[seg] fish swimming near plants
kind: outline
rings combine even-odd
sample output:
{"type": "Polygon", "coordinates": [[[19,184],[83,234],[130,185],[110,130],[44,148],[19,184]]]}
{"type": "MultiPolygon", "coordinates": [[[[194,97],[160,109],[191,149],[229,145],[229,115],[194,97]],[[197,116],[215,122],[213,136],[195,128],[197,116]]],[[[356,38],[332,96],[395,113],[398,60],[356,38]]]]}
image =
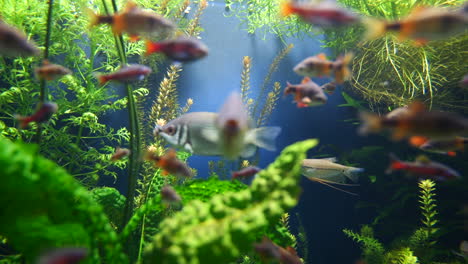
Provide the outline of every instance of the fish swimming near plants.
{"type": "Polygon", "coordinates": [[[122,66],[116,71],[112,73],[106,74],[102,74],[96,73],[96,76],[100,85],[103,85],[109,81],[128,82],[140,81],[144,79],[148,75],[152,72],[151,68],[144,65],[136,64],[131,64],[122,66]]]}
{"type": "MultiPolygon", "coordinates": [[[[170,121],[164,125],[156,125],[153,131],[154,135],[163,137],[168,143],[177,148],[182,148],[191,153],[197,155],[202,155],[215,156],[224,155],[225,147],[230,144],[223,143],[223,133],[219,125],[219,114],[212,112],[191,112],[170,121]]],[[[243,146],[239,155],[245,158],[251,157],[255,154],[257,147],[263,148],[271,151],[275,151],[275,140],[281,131],[281,127],[264,127],[254,128],[252,122],[248,121],[248,128],[239,144],[243,146]]]]}
{"type": "Polygon", "coordinates": [[[80,262],[87,257],[89,251],[85,248],[58,248],[47,252],[43,255],[37,260],[36,264],[76,264],[80,262]]]}
{"type": "Polygon", "coordinates": [[[129,149],[125,148],[123,148],[117,147],[114,154],[112,155],[110,160],[113,161],[115,161],[120,160],[130,155],[131,151],[129,149]]]}
{"type": "Polygon", "coordinates": [[[288,81],[284,93],[285,95],[294,94],[294,100],[299,108],[305,107],[322,105],[327,102],[327,97],[324,92],[325,86],[319,86],[308,77],[305,77],[300,84],[290,84],[288,81]]]}
{"type": "Polygon", "coordinates": [[[358,132],[363,135],[380,132],[384,130],[390,130],[392,133],[392,139],[399,140],[407,137],[418,136],[434,139],[445,139],[465,135],[468,131],[468,120],[455,113],[435,111],[428,111],[422,103],[418,102],[415,102],[408,106],[408,113],[397,117],[389,118],[372,113],[362,111],[360,114],[362,124],[358,132]]]}
{"type": "Polygon", "coordinates": [[[231,180],[238,179],[243,179],[252,177],[262,170],[261,168],[254,166],[250,166],[234,172],[232,174],[231,180]]]}
{"type": "Polygon", "coordinates": [[[264,236],[261,243],[254,244],[254,249],[264,260],[274,259],[278,261],[283,264],[303,264],[302,260],[298,256],[294,249],[290,247],[284,248],[281,247],[272,242],[271,240],[264,236]]]}
{"type": "Polygon", "coordinates": [[[327,59],[324,53],[317,54],[319,55],[309,57],[305,59],[295,66],[293,70],[298,74],[302,76],[314,77],[318,77],[327,76],[333,75],[337,84],[341,84],[345,81],[351,79],[351,70],[349,69],[349,65],[351,62],[354,55],[352,53],[348,53],[343,56],[338,57],[335,61],[331,61],[327,59]]]}
{"type": "Polygon", "coordinates": [[[176,24],[160,15],[154,12],[141,9],[132,1],[128,1],[123,11],[112,15],[101,15],[95,14],[92,10],[88,10],[91,17],[91,26],[102,24],[108,24],[112,26],[112,30],[115,34],[119,35],[125,32],[131,36],[131,40],[137,40],[142,35],[149,37],[156,35],[168,35],[176,29],[176,24]]]}
{"type": "Polygon", "coordinates": [[[215,121],[216,126],[219,132],[219,140],[221,149],[223,156],[231,160],[239,157],[244,148],[244,140],[246,133],[249,129],[250,125],[250,119],[247,110],[244,105],[240,94],[233,92],[228,98],[221,108],[215,121]]]}
{"type": "MultiPolygon", "coordinates": [[[[333,158],[313,159],[306,159],[302,161],[302,175],[313,181],[321,183],[337,190],[337,188],[332,185],[336,184],[341,185],[345,185],[346,179],[347,178],[353,182],[357,182],[358,180],[359,173],[361,173],[365,170],[362,168],[351,167],[335,163],[337,158],[331,157],[333,158]]],[[[349,192],[339,189],[338,190],[348,193],[353,194],[349,192]]]]}
{"type": "Polygon", "coordinates": [[[414,162],[407,162],[399,160],[397,156],[391,153],[390,156],[390,165],[386,171],[386,174],[389,174],[396,170],[401,170],[415,175],[421,178],[428,178],[433,179],[439,181],[443,181],[456,179],[461,177],[459,173],[453,169],[443,164],[436,162],[432,161],[425,156],[418,156],[414,162]]]}
{"type": "Polygon", "coordinates": [[[41,66],[40,66],[35,69],[35,73],[38,78],[42,80],[52,81],[66,75],[72,74],[71,70],[63,66],[57,64],[53,64],[48,61],[49,60],[44,60],[41,66]]]}
{"type": "Polygon", "coordinates": [[[413,146],[417,147],[422,150],[433,153],[442,154],[452,156],[456,156],[458,151],[464,151],[466,146],[468,145],[468,138],[461,137],[449,138],[450,139],[433,140],[428,138],[418,137],[411,137],[410,142],[413,146]]]}
{"type": "Polygon", "coordinates": [[[166,204],[169,205],[177,204],[180,203],[182,199],[181,198],[177,193],[173,187],[169,185],[166,185],[162,187],[160,192],[162,201],[166,204]]]}
{"type": "Polygon", "coordinates": [[[196,38],[192,37],[181,37],[171,40],[166,40],[158,42],[152,42],[148,40],[146,42],[146,56],[155,53],[163,53],[167,57],[172,60],[180,62],[189,62],[194,61],[200,59],[204,57],[208,54],[208,47],[202,42],[196,38]]]}
{"type": "Polygon", "coordinates": [[[53,114],[57,112],[58,108],[57,104],[53,102],[46,102],[39,104],[38,110],[33,114],[29,116],[23,116],[15,115],[15,119],[16,119],[20,122],[19,127],[23,129],[27,127],[31,122],[42,123],[46,122],[51,118],[53,114]]]}
{"type": "Polygon", "coordinates": [[[192,177],[193,173],[188,165],[177,158],[175,149],[169,149],[164,156],[160,156],[148,151],[146,154],[145,159],[154,163],[154,166],[159,168],[163,170],[162,174],[165,176],[170,174],[177,177],[188,178],[192,177]]]}
{"type": "Polygon", "coordinates": [[[333,1],[321,1],[307,4],[296,1],[284,1],[281,6],[281,16],[288,16],[296,13],[302,20],[313,25],[325,28],[344,26],[352,25],[360,21],[360,17],[356,14],[346,9],[339,6],[333,1]]]}
{"type": "Polygon", "coordinates": [[[396,32],[399,40],[414,39],[417,45],[425,45],[428,41],[435,40],[443,40],[464,32],[466,31],[468,24],[468,14],[459,10],[437,7],[426,7],[420,6],[415,8],[407,17],[397,21],[386,21],[374,19],[368,19],[364,20],[368,29],[364,40],[372,40],[380,37],[389,32],[396,32]]]}
{"type": "Polygon", "coordinates": [[[23,57],[36,56],[40,55],[40,51],[33,42],[28,40],[26,36],[16,28],[11,26],[0,20],[0,55],[7,57],[23,57]]]}
{"type": "Polygon", "coordinates": [[[404,107],[399,107],[386,114],[385,116],[387,119],[398,118],[402,117],[409,114],[410,112],[408,106],[402,106],[404,107]]]}

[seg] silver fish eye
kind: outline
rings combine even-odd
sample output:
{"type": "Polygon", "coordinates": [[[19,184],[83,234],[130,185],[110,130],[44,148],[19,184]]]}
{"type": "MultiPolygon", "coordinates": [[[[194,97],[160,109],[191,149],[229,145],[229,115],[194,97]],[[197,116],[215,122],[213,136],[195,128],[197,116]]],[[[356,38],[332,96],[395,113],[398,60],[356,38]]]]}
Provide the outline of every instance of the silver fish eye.
{"type": "Polygon", "coordinates": [[[175,134],[177,130],[175,126],[173,125],[168,126],[167,128],[165,128],[163,132],[164,132],[170,135],[174,135],[175,134]]]}

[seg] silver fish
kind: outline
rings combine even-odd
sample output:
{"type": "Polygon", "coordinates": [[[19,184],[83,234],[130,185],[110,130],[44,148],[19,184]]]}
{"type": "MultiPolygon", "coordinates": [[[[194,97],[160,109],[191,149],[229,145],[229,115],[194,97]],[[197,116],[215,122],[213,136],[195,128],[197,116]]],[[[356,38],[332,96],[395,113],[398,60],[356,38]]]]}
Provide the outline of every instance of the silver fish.
{"type": "MultiPolygon", "coordinates": [[[[175,147],[184,149],[196,155],[203,155],[212,156],[223,155],[223,150],[219,132],[216,122],[219,114],[211,112],[191,112],[183,115],[169,122],[163,126],[157,125],[153,131],[154,135],[160,135],[170,144],[175,147]]],[[[271,151],[275,151],[275,140],[281,131],[281,127],[261,127],[259,128],[249,128],[246,132],[243,140],[244,146],[239,156],[246,158],[254,155],[257,146],[271,151]]]]}
{"type": "Polygon", "coordinates": [[[15,28],[7,24],[0,20],[0,55],[10,57],[21,57],[36,56],[40,54],[39,50],[33,42],[30,42],[24,34],[15,28]]]}
{"type": "Polygon", "coordinates": [[[295,101],[300,108],[304,107],[313,106],[324,105],[327,101],[327,96],[325,95],[323,87],[319,86],[308,77],[305,77],[300,84],[292,84],[288,82],[284,92],[285,96],[289,94],[294,93],[295,101]]]}
{"type": "Polygon", "coordinates": [[[310,178],[316,178],[321,179],[332,182],[339,183],[344,183],[346,178],[349,178],[352,182],[357,182],[358,178],[358,174],[365,170],[361,168],[350,167],[335,163],[337,158],[326,158],[324,159],[306,159],[302,161],[302,173],[305,177],[310,178]]]}

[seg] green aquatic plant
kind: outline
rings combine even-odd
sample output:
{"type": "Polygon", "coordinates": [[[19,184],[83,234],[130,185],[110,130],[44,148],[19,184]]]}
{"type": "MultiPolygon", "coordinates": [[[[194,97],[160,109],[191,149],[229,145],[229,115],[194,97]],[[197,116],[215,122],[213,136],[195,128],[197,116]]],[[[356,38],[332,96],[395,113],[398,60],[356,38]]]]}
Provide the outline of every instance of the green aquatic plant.
{"type": "Polygon", "coordinates": [[[357,242],[361,244],[362,250],[362,254],[364,258],[370,264],[384,264],[384,254],[385,250],[382,244],[378,240],[374,238],[374,234],[373,230],[370,226],[364,225],[361,229],[360,233],[356,233],[350,230],[344,229],[343,232],[348,236],[357,242]]]}
{"type": "Polygon", "coordinates": [[[277,221],[284,212],[296,204],[299,193],[298,181],[300,173],[300,160],[305,159],[306,151],[317,144],[317,140],[307,140],[290,146],[284,149],[280,157],[266,169],[260,172],[249,189],[233,193],[226,193],[212,197],[210,201],[205,203],[195,200],[185,205],[183,209],[169,218],[163,220],[160,225],[160,231],[156,234],[152,243],[146,247],[143,263],[226,263],[239,257],[241,253],[251,250],[252,244],[256,239],[252,234],[268,225],[272,221],[277,221]]]}

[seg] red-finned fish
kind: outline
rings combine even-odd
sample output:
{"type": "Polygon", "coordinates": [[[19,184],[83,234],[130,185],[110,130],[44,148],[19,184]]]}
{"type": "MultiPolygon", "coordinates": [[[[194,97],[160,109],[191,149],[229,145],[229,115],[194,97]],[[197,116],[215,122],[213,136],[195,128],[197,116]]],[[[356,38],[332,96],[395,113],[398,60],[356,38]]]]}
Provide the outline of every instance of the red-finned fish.
{"type": "Polygon", "coordinates": [[[338,57],[335,61],[331,61],[327,59],[325,54],[322,53],[315,56],[309,57],[305,59],[295,66],[293,70],[298,74],[304,76],[313,77],[317,77],[328,76],[333,75],[337,84],[341,84],[345,81],[351,79],[351,71],[348,66],[352,60],[354,55],[352,53],[348,53],[343,56],[338,57]]]}
{"type": "Polygon", "coordinates": [[[389,174],[396,170],[401,170],[406,171],[422,178],[428,178],[440,181],[451,180],[455,179],[460,178],[460,174],[453,169],[447,166],[440,163],[429,160],[426,156],[418,156],[414,162],[405,162],[398,159],[394,154],[390,154],[390,158],[391,162],[390,165],[386,171],[387,174],[389,174]]]}
{"type": "Polygon", "coordinates": [[[146,160],[154,162],[155,167],[161,168],[163,170],[162,174],[165,176],[170,174],[179,177],[188,178],[192,177],[192,173],[191,169],[187,165],[187,164],[179,160],[176,156],[176,151],[173,149],[169,149],[165,155],[161,156],[155,155],[155,153],[147,152],[146,155],[146,160]]]}
{"type": "Polygon", "coordinates": [[[131,151],[128,149],[127,148],[123,148],[117,147],[114,154],[111,157],[111,161],[115,161],[120,160],[130,155],[131,151]]]}
{"type": "Polygon", "coordinates": [[[43,60],[43,62],[41,66],[36,68],[35,71],[37,77],[42,80],[52,81],[61,77],[72,73],[69,69],[63,66],[57,64],[53,64],[51,63],[47,60],[43,60]]]}
{"type": "Polygon", "coordinates": [[[251,177],[255,175],[262,170],[261,168],[254,166],[250,166],[234,172],[233,171],[231,180],[238,179],[243,179],[251,177]]]}
{"type": "Polygon", "coordinates": [[[276,259],[279,263],[286,264],[303,264],[302,260],[298,256],[294,249],[288,246],[286,249],[279,246],[274,243],[269,239],[264,236],[261,243],[254,244],[254,250],[264,259],[276,259]]]}
{"type": "Polygon", "coordinates": [[[33,42],[28,40],[26,36],[21,32],[15,28],[7,24],[0,20],[0,55],[8,57],[22,57],[37,56],[41,53],[33,42]]]}
{"type": "Polygon", "coordinates": [[[131,64],[120,67],[120,69],[112,73],[108,74],[100,74],[96,73],[97,78],[100,85],[103,85],[108,82],[111,81],[128,82],[139,81],[143,80],[145,76],[149,75],[152,71],[151,68],[144,65],[136,64],[131,64]]]}
{"type": "Polygon", "coordinates": [[[224,103],[216,117],[215,124],[218,130],[218,135],[221,151],[226,158],[233,160],[239,157],[244,149],[246,132],[248,131],[251,124],[247,110],[244,105],[240,93],[233,92],[224,103]]]}
{"type": "Polygon", "coordinates": [[[76,264],[88,256],[88,250],[85,248],[59,248],[48,252],[40,257],[36,263],[37,264],[76,264]]]}
{"type": "Polygon", "coordinates": [[[443,40],[458,34],[465,32],[468,24],[468,17],[466,13],[446,8],[436,7],[424,7],[420,6],[414,8],[410,15],[398,21],[385,21],[374,19],[365,19],[364,22],[367,27],[367,33],[364,39],[367,40],[372,40],[380,37],[389,32],[397,32],[399,40],[414,39],[417,45],[423,45],[432,40],[443,40]]]}
{"type": "Polygon", "coordinates": [[[53,102],[46,102],[39,105],[38,109],[33,115],[29,116],[23,116],[15,115],[15,118],[20,122],[19,126],[23,129],[27,127],[31,122],[42,123],[46,122],[47,121],[51,118],[53,114],[57,112],[58,108],[57,104],[53,102]]]}
{"type": "Polygon", "coordinates": [[[422,103],[418,102],[415,102],[408,106],[408,113],[400,116],[391,118],[381,117],[376,114],[365,112],[360,112],[360,117],[363,123],[359,129],[360,134],[376,133],[385,130],[390,130],[392,133],[392,138],[395,140],[399,140],[407,137],[418,136],[434,139],[447,139],[462,135],[468,132],[468,120],[455,113],[435,111],[428,111],[422,103]]]}
{"type": "Polygon", "coordinates": [[[176,26],[173,22],[154,12],[141,9],[132,1],[128,1],[123,11],[112,15],[97,15],[92,10],[88,10],[91,16],[91,26],[102,24],[110,24],[114,33],[119,35],[125,32],[129,34],[132,40],[137,40],[139,36],[144,35],[149,36],[153,36],[154,34],[167,36],[175,30],[176,26]]]}
{"type": "Polygon", "coordinates": [[[169,58],[175,61],[182,62],[188,62],[200,59],[204,57],[208,54],[208,49],[206,45],[202,42],[196,38],[192,37],[181,37],[171,40],[166,40],[158,42],[152,42],[148,40],[146,42],[146,55],[149,55],[153,53],[162,53],[169,58]]]}
{"type": "Polygon", "coordinates": [[[283,95],[294,94],[294,100],[299,108],[305,107],[322,105],[327,102],[327,96],[325,95],[323,86],[321,87],[314,82],[308,77],[305,77],[300,84],[296,84],[294,85],[287,82],[287,87],[286,87],[283,95]]]}
{"type": "Polygon", "coordinates": [[[321,86],[322,90],[329,95],[335,94],[334,93],[336,89],[337,84],[334,82],[330,82],[328,83],[327,83],[321,86]]]}
{"type": "Polygon", "coordinates": [[[412,145],[421,149],[428,152],[442,154],[452,156],[456,156],[457,151],[463,151],[468,144],[468,138],[458,137],[446,139],[436,140],[420,137],[411,137],[410,141],[412,145]]]}
{"type": "Polygon", "coordinates": [[[181,199],[181,198],[177,193],[173,187],[169,185],[166,185],[162,187],[160,192],[161,196],[163,202],[167,204],[175,204],[180,203],[181,199]]]}
{"type": "Polygon", "coordinates": [[[318,3],[305,4],[294,1],[283,1],[281,8],[281,12],[282,16],[288,16],[293,14],[297,14],[302,20],[313,25],[326,28],[331,27],[346,26],[354,24],[360,21],[360,18],[354,13],[337,5],[335,2],[325,1],[318,3]]]}

